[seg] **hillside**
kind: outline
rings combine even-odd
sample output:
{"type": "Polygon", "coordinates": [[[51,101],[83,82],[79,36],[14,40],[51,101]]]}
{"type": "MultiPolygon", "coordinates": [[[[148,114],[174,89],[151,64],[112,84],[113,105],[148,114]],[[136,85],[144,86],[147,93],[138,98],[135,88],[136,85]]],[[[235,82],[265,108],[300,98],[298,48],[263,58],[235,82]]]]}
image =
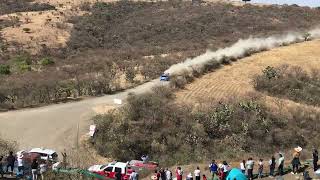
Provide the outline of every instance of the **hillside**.
{"type": "Polygon", "coordinates": [[[320,16],[319,10],[305,7],[287,6],[256,6],[250,5],[238,6],[231,4],[209,2],[198,5],[193,5],[189,2],[137,2],[125,1],[109,3],[100,2],[93,4],[89,2],[77,1],[39,1],[31,1],[12,0],[8,1],[1,1],[2,14],[0,24],[2,39],[0,61],[1,80],[0,89],[1,109],[5,110],[39,106],[89,96],[98,96],[116,92],[156,78],[161,73],[171,65],[202,53],[207,49],[215,49],[228,46],[241,38],[246,38],[250,36],[265,36],[290,31],[300,31],[304,32],[318,23],[320,16]]]}
{"type": "Polygon", "coordinates": [[[317,41],[306,42],[278,48],[257,54],[242,59],[229,65],[227,65],[220,69],[218,69],[211,73],[207,74],[196,80],[193,83],[189,84],[182,90],[177,93],[177,101],[184,103],[193,103],[197,102],[199,103],[213,100],[217,101],[234,97],[243,97],[248,94],[256,92],[254,88],[253,79],[254,76],[262,72],[262,70],[268,66],[277,67],[284,64],[299,66],[310,72],[312,69],[319,70],[320,68],[320,53],[317,49],[320,45],[320,40],[315,40],[317,41]]]}

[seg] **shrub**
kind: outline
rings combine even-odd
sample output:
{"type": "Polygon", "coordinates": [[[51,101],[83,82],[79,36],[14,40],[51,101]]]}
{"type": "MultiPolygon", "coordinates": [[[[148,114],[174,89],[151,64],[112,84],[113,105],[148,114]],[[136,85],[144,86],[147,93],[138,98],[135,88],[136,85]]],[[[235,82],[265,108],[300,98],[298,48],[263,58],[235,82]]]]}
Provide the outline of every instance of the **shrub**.
{"type": "Polygon", "coordinates": [[[23,72],[27,71],[31,71],[31,65],[32,61],[29,55],[25,54],[24,54],[17,56],[13,58],[13,61],[18,71],[23,72]]]}
{"type": "Polygon", "coordinates": [[[0,64],[0,74],[5,75],[7,75],[11,73],[10,68],[10,66],[8,65],[0,64]]]}
{"type": "Polygon", "coordinates": [[[53,58],[48,57],[44,57],[46,58],[42,58],[40,61],[40,64],[43,66],[53,65],[55,62],[51,59],[53,58]]]}
{"type": "Polygon", "coordinates": [[[267,92],[272,95],[276,96],[283,97],[290,99],[294,101],[301,102],[313,105],[320,105],[320,86],[319,71],[314,70],[312,74],[309,74],[305,71],[300,68],[301,67],[284,65],[283,66],[276,68],[268,66],[267,68],[263,70],[263,74],[259,75],[254,78],[254,85],[256,89],[260,91],[267,92]]]}
{"type": "Polygon", "coordinates": [[[23,31],[26,33],[30,33],[31,31],[31,29],[29,28],[23,28],[23,31]]]}
{"type": "Polygon", "coordinates": [[[5,140],[0,137],[0,155],[7,155],[9,151],[11,151],[15,152],[17,150],[17,146],[16,142],[9,141],[5,140]]]}
{"type": "Polygon", "coordinates": [[[134,67],[128,67],[127,69],[126,67],[125,74],[126,80],[130,82],[131,83],[135,82],[134,81],[135,75],[136,77],[136,71],[135,73],[134,67]]]}

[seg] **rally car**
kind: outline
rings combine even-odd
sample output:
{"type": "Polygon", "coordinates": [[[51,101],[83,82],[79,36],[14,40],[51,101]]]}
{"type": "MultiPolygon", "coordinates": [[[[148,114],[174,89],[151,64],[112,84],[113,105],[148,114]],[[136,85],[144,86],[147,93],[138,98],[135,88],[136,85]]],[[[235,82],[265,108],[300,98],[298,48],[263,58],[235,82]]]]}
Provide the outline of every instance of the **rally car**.
{"type": "Polygon", "coordinates": [[[169,81],[170,79],[170,77],[168,73],[163,73],[162,75],[161,73],[160,80],[161,81],[169,81]]]}

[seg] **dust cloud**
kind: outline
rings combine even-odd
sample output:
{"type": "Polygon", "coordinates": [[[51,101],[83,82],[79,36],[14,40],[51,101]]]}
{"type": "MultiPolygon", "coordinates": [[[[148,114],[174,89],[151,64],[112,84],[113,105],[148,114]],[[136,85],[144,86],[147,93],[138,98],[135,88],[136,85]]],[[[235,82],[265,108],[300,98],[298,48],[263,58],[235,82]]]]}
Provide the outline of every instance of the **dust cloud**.
{"type": "Polygon", "coordinates": [[[222,63],[223,60],[227,58],[230,59],[239,59],[254,53],[271,49],[277,47],[305,41],[306,40],[320,38],[320,27],[318,27],[309,31],[305,33],[292,32],[282,35],[272,36],[265,38],[255,38],[251,37],[247,39],[241,39],[231,46],[215,51],[214,52],[209,50],[205,53],[192,59],[188,59],[184,62],[173,65],[168,69],[164,72],[172,75],[179,75],[185,72],[191,73],[195,70],[199,71],[199,70],[204,68],[207,65],[214,63],[222,63]]]}

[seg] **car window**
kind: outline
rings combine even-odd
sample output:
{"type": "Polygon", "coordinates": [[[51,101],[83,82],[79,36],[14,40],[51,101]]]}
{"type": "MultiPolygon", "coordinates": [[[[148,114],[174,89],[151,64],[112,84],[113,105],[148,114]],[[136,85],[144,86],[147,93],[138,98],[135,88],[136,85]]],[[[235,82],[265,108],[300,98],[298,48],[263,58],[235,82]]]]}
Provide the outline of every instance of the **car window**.
{"type": "Polygon", "coordinates": [[[107,167],[104,171],[108,172],[112,172],[113,167],[107,167]]]}
{"type": "Polygon", "coordinates": [[[115,167],[115,172],[120,173],[121,173],[121,168],[117,167],[115,167]]]}
{"type": "Polygon", "coordinates": [[[43,157],[47,157],[47,154],[41,153],[39,154],[43,157]]]}

